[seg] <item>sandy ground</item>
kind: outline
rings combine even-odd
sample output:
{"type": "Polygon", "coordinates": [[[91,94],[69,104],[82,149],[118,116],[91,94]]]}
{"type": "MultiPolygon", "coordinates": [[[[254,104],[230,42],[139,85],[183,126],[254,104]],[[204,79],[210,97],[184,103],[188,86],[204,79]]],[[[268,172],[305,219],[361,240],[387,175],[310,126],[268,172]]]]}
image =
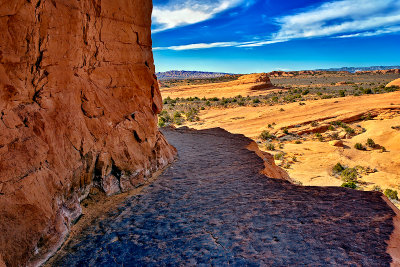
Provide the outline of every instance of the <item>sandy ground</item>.
{"type": "MultiPolygon", "coordinates": [[[[306,141],[301,144],[286,144],[282,150],[290,155],[295,155],[298,161],[287,170],[292,178],[306,185],[329,186],[340,186],[343,181],[331,175],[331,170],[334,165],[339,162],[350,167],[358,165],[365,167],[375,168],[379,171],[366,175],[361,180],[366,182],[365,189],[371,189],[375,185],[379,185],[382,189],[391,188],[399,191],[400,183],[400,131],[390,128],[400,124],[400,115],[393,118],[381,120],[377,119],[353,123],[364,127],[367,131],[350,139],[344,139],[345,148],[333,147],[326,142],[314,141],[306,141]],[[356,142],[365,143],[368,138],[372,138],[376,143],[385,147],[388,151],[383,153],[379,150],[369,151],[360,151],[353,148],[356,142]]],[[[309,101],[304,106],[294,103],[283,105],[255,107],[242,107],[223,109],[213,109],[202,111],[200,115],[200,122],[186,124],[187,126],[199,129],[215,127],[221,127],[233,133],[241,133],[251,138],[256,139],[262,131],[267,129],[268,124],[276,123],[275,129],[309,121],[320,120],[330,117],[337,119],[346,118],[369,110],[381,108],[400,108],[400,92],[375,95],[367,95],[356,97],[352,96],[343,98],[309,101]],[[285,111],[280,111],[281,107],[285,111]]]]}
{"type": "Polygon", "coordinates": [[[185,98],[192,97],[196,96],[200,98],[204,97],[209,98],[216,97],[220,98],[225,97],[234,97],[239,95],[244,96],[254,96],[265,95],[282,90],[274,87],[262,90],[252,90],[248,88],[250,87],[248,84],[236,85],[232,82],[226,82],[224,83],[219,83],[200,85],[196,85],[182,86],[167,88],[161,88],[161,93],[164,98],[168,97],[175,98],[185,98]]]}

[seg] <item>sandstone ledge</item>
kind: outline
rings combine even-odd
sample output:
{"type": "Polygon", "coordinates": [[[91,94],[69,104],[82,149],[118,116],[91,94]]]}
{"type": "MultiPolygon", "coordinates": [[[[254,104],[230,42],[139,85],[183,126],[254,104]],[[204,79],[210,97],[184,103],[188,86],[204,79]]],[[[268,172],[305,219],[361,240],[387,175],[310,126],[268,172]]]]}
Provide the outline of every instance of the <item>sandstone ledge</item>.
{"type": "Polygon", "coordinates": [[[242,135],[233,135],[221,129],[213,129],[197,131],[186,128],[174,129],[162,129],[167,139],[178,149],[179,159],[138,196],[131,197],[118,205],[110,212],[93,221],[55,256],[51,264],[60,266],[77,265],[85,266],[92,265],[171,265],[254,265],[277,266],[299,265],[322,266],[388,266],[396,263],[395,255],[398,237],[398,217],[381,193],[359,191],[335,187],[301,187],[280,179],[270,179],[260,173],[264,168],[264,161],[255,153],[246,148],[252,141],[242,135]]]}

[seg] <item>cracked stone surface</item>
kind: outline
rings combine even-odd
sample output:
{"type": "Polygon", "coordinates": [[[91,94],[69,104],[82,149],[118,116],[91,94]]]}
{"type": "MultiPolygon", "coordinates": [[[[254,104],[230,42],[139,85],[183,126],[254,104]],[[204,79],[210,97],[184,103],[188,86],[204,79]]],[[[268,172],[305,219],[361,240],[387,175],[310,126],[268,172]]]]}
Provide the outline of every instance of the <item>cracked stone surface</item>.
{"type": "Polygon", "coordinates": [[[127,199],[109,212],[96,219],[61,249],[52,260],[53,266],[187,266],[193,265],[275,266],[301,265],[316,266],[389,266],[392,257],[386,253],[387,241],[394,228],[392,220],[395,214],[377,192],[364,192],[341,188],[300,187],[283,180],[269,178],[259,173],[263,168],[263,160],[245,148],[251,141],[243,136],[231,134],[221,129],[197,131],[185,129],[163,129],[165,136],[178,149],[179,159],[139,195],[127,199]]]}

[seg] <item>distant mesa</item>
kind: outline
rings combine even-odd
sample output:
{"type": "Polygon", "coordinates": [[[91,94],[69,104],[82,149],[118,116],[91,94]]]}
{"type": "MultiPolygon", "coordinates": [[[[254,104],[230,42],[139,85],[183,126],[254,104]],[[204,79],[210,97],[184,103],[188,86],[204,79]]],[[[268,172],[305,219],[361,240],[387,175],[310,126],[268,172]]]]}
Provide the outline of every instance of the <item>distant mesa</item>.
{"type": "Polygon", "coordinates": [[[235,80],[226,82],[212,83],[196,85],[185,85],[168,88],[161,88],[162,93],[164,97],[172,97],[170,98],[182,97],[186,98],[195,96],[200,97],[233,97],[240,95],[244,96],[251,95],[257,95],[268,94],[273,89],[277,89],[271,82],[267,73],[260,73],[256,74],[242,75],[235,80]]]}
{"type": "Polygon", "coordinates": [[[161,72],[156,73],[158,80],[163,81],[161,80],[182,79],[204,79],[221,77],[227,75],[232,75],[229,73],[209,72],[195,71],[185,71],[171,70],[173,71],[161,72]]]}
{"type": "Polygon", "coordinates": [[[398,79],[397,79],[389,83],[386,87],[397,86],[399,86],[400,88],[400,78],[398,79]]]}
{"type": "Polygon", "coordinates": [[[344,71],[352,73],[367,71],[371,71],[386,70],[400,69],[400,66],[371,66],[369,67],[346,67],[338,68],[320,69],[315,70],[318,71],[344,71]]]}
{"type": "Polygon", "coordinates": [[[257,73],[259,74],[254,74],[244,75],[238,78],[238,80],[230,83],[240,85],[245,84],[250,84],[252,85],[248,88],[251,90],[258,90],[269,89],[273,87],[273,86],[269,78],[268,74],[264,73],[257,73]]]}

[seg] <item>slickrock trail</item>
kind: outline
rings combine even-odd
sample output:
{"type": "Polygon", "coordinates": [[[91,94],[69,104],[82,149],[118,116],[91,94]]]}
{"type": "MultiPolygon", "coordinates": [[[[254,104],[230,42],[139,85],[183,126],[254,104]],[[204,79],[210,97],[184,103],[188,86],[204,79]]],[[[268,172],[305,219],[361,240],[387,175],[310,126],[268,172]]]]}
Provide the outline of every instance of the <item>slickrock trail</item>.
{"type": "Polygon", "coordinates": [[[364,192],[340,188],[304,187],[293,185],[286,181],[267,178],[259,172],[263,169],[263,160],[254,153],[244,148],[252,141],[243,136],[231,134],[221,129],[197,131],[185,129],[163,129],[166,139],[178,149],[179,159],[139,195],[130,197],[113,210],[96,219],[62,248],[49,264],[56,266],[103,266],[184,265],[259,265],[280,266],[284,265],[343,266],[388,266],[392,260],[387,251],[387,243],[394,230],[393,220],[396,214],[376,192],[364,192]]]}

